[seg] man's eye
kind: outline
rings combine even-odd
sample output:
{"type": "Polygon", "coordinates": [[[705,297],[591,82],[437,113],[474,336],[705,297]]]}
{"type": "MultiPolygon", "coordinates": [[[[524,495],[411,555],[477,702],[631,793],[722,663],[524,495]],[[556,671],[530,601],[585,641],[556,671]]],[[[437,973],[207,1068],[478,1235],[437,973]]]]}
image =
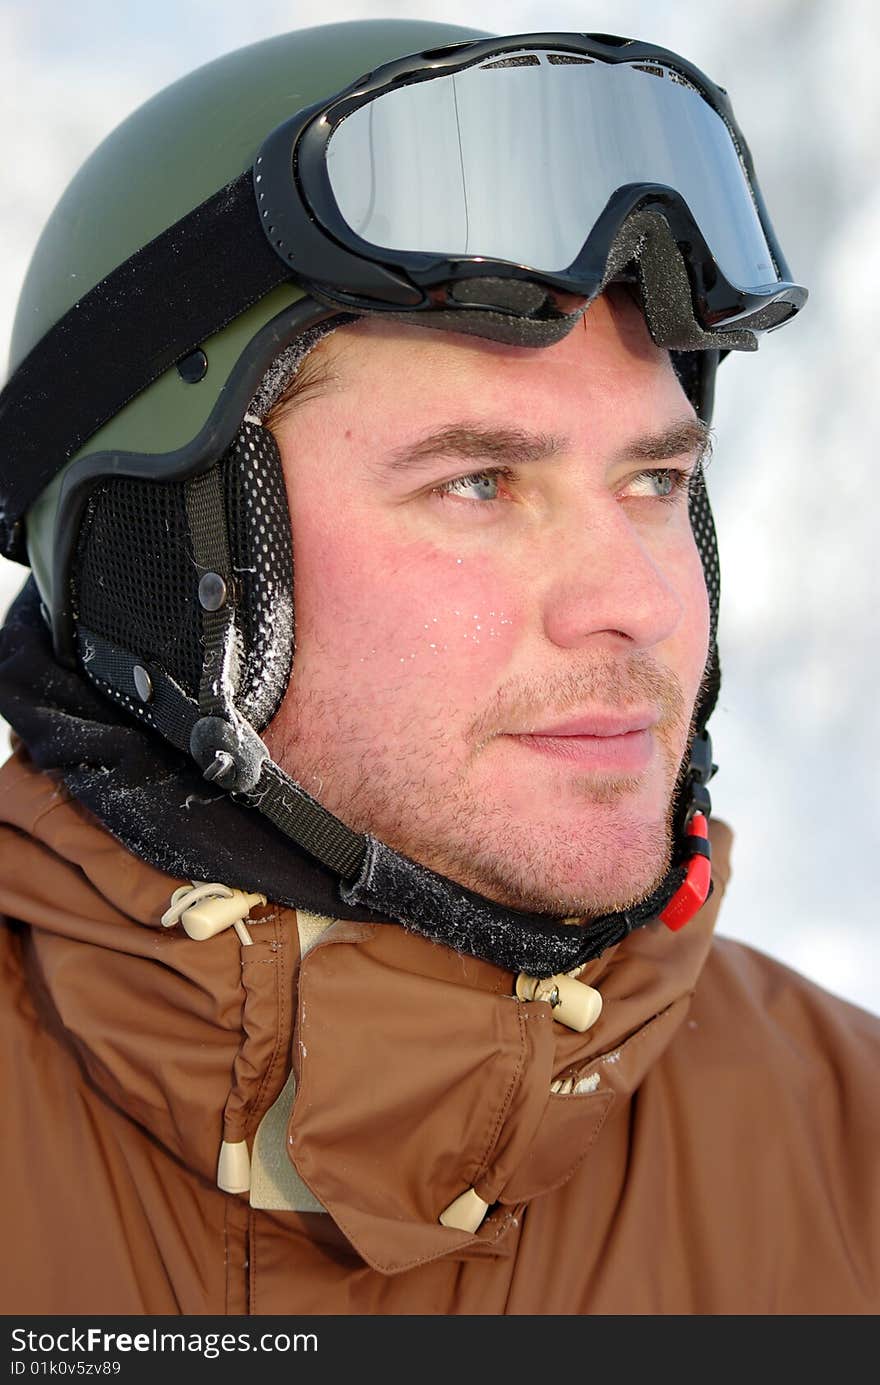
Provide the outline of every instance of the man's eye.
{"type": "Polygon", "coordinates": [[[471,474],[442,484],[434,488],[433,493],[443,496],[453,495],[476,501],[494,501],[499,499],[499,483],[501,478],[510,475],[505,469],[499,468],[471,474]]]}
{"type": "Polygon", "coordinates": [[[628,496],[651,498],[672,501],[688,489],[691,472],[669,468],[643,471],[628,481],[622,493],[628,496]]]}

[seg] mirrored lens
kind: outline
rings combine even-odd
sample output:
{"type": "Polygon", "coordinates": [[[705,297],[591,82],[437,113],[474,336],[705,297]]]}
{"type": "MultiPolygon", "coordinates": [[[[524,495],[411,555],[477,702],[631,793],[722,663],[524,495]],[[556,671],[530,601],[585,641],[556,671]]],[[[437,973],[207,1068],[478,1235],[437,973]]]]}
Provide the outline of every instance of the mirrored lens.
{"type": "Polygon", "coordinates": [[[359,108],[340,123],[328,143],[327,164],[331,187],[345,221],[362,239],[384,250],[492,257],[556,274],[572,265],[613,192],[629,184],[660,183],[683,196],[725,277],[735,286],[746,290],[774,284],[777,277],[744,171],[726,123],[685,79],[661,65],[609,64],[570,54],[535,50],[496,58],[452,74],[402,85],[359,108]]]}

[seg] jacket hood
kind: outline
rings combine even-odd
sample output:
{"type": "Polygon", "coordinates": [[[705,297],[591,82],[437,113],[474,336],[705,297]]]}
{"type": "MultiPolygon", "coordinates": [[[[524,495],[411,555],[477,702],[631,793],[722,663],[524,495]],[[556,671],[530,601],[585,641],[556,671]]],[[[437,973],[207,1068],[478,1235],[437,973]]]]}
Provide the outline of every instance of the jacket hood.
{"type": "Polygon", "coordinates": [[[310,1234],[351,1250],[386,1275],[446,1256],[505,1255],[524,1205],[568,1180],[622,1110],[684,1021],[692,992],[705,960],[728,871],[729,829],[716,821],[711,828],[718,889],[680,935],[652,923],[585,966],[578,979],[602,993],[603,1013],[585,1035],[563,1027],[548,1003],[519,1001],[513,974],[396,928],[295,910],[273,901],[250,912],[251,945],[243,946],[231,929],[203,942],[160,924],[173,892],[190,880],[139,858],[114,839],[55,775],[41,773],[21,745],[0,774],[0,834],[17,849],[4,851],[0,909],[22,923],[21,946],[32,994],[39,996],[40,1022],[74,1050],[92,1088],[201,1179],[214,1182],[220,1142],[249,1145],[286,1086],[296,1093],[292,1111],[274,1124],[275,1158],[290,1162],[328,1217],[308,1217],[310,1234]],[[474,1233],[439,1225],[439,1213],[469,1187],[491,1207],[474,1233]]]}

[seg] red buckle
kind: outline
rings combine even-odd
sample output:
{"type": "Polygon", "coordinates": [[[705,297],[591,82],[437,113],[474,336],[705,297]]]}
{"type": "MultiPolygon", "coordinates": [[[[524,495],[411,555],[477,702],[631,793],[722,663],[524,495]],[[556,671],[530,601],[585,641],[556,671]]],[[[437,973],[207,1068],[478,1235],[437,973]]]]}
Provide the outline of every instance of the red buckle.
{"type": "MultiPolygon", "coordinates": [[[[659,917],[670,930],[678,931],[697,913],[708,897],[711,879],[711,862],[706,856],[694,854],[688,862],[686,878],[659,917]]],[[[702,839],[708,844],[708,825],[706,816],[696,812],[686,830],[686,835],[702,839]]]]}

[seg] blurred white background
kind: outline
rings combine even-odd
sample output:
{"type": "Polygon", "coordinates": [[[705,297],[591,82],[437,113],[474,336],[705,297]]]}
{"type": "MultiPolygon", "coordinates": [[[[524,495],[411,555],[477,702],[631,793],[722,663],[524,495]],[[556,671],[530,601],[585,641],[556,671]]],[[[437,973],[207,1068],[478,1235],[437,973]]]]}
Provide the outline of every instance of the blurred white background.
{"type": "MultiPolygon", "coordinates": [[[[870,419],[879,381],[871,341],[880,304],[880,160],[879,7],[870,0],[715,0],[602,0],[552,4],[505,0],[386,1],[164,0],[121,6],[117,0],[0,0],[0,362],[4,358],[19,288],[40,227],[75,169],[105,134],[144,99],[185,72],[235,47],[287,30],[335,20],[383,16],[431,18],[509,33],[556,29],[609,32],[658,42],[690,58],[728,91],[752,151],[773,220],[795,278],[810,287],[811,301],[795,324],[766,339],[757,356],[733,355],[720,368],[715,420],[717,443],[709,479],[722,556],[722,695],[711,727],[721,771],[713,784],[714,811],[735,827],[734,875],[719,930],[761,947],[846,998],[880,1013],[880,952],[870,871],[880,851],[880,799],[875,721],[877,657],[875,595],[880,509],[870,419]]],[[[5,609],[25,573],[0,559],[0,608],[5,609]]]]}

